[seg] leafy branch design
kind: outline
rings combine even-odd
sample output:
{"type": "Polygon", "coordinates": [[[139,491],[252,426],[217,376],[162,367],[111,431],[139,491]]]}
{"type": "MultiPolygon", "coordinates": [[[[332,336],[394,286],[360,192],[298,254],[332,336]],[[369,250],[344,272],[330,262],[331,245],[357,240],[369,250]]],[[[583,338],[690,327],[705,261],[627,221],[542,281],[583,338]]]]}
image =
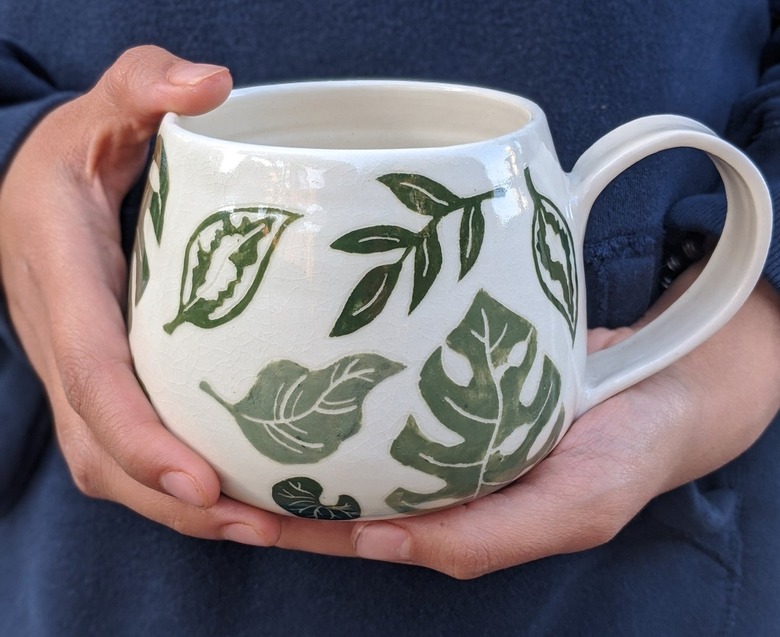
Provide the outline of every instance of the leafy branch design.
{"type": "Polygon", "coordinates": [[[409,313],[413,312],[426,296],[440,272],[443,262],[443,253],[438,231],[440,221],[452,213],[462,210],[459,237],[460,269],[459,280],[466,276],[476,262],[484,240],[485,224],[482,202],[503,194],[503,190],[497,189],[462,199],[434,180],[418,174],[391,173],[379,177],[378,181],[388,187],[400,202],[412,211],[429,218],[428,222],[418,233],[396,225],[379,225],[358,229],[348,233],[332,243],[331,248],[353,254],[372,254],[397,250],[403,251],[396,261],[372,268],[359,281],[348,298],[331,332],[331,336],[343,336],[354,332],[371,322],[383,311],[399,279],[404,262],[410,257],[413,263],[414,277],[409,313]]]}

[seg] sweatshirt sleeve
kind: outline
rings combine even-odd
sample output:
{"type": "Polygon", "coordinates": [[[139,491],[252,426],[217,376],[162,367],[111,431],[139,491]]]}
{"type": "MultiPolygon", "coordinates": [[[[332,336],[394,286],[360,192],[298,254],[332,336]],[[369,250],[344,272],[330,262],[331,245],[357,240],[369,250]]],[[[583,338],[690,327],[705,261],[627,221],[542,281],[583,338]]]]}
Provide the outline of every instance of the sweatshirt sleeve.
{"type": "MultiPolygon", "coordinates": [[[[769,253],[764,270],[764,276],[780,291],[780,20],[775,19],[773,32],[764,53],[759,84],[734,105],[725,135],[726,139],[743,149],[761,171],[769,187],[773,205],[774,231],[769,253]]],[[[668,219],[671,226],[719,235],[722,229],[726,210],[725,196],[722,189],[716,193],[694,195],[680,200],[670,211],[668,219]]],[[[771,3],[776,15],[780,15],[780,0],[771,3]]]]}
{"type": "MultiPolygon", "coordinates": [[[[42,389],[17,340],[8,318],[4,296],[0,293],[0,517],[10,508],[24,489],[50,434],[50,425],[42,389]]],[[[74,95],[58,90],[32,58],[14,44],[0,39],[0,181],[7,169],[18,146],[37,121],[53,108],[74,95]]]]}
{"type": "Polygon", "coordinates": [[[35,123],[50,110],[73,96],[73,93],[58,91],[35,60],[11,42],[0,39],[0,175],[4,174],[18,146],[35,123]]]}

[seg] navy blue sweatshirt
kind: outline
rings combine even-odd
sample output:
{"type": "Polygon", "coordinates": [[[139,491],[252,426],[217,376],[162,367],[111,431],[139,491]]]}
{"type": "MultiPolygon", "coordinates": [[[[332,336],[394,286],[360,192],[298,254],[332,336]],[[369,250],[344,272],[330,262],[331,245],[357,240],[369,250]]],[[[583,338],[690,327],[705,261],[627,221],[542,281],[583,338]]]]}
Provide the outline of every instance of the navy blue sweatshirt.
{"type": "MultiPolygon", "coordinates": [[[[113,635],[529,635],[780,635],[780,431],[776,422],[748,452],[715,473],[654,499],[613,541],[590,551],[545,559],[464,583],[418,568],[197,540],[178,535],[115,504],[87,499],[74,486],[51,432],[51,418],[43,393],[6,318],[0,321],[0,635],[11,637],[113,635]]],[[[120,2],[113,0],[0,0],[0,175],[33,124],[54,106],[88,89],[123,50],[135,44],[156,43],[185,58],[228,65],[237,85],[317,78],[396,77],[480,84],[528,96],[546,111],[561,162],[567,171],[590,144],[620,123],[651,113],[677,113],[700,120],[749,153],[771,184],[776,220],[780,202],[780,1],[662,0],[652,3],[629,0],[573,1],[343,0],[120,2]]],[[[646,159],[616,180],[596,203],[588,229],[585,248],[590,325],[620,326],[639,318],[659,293],[665,241],[676,228],[718,234],[726,205],[714,166],[697,151],[674,150],[646,159]]],[[[128,250],[139,197],[137,188],[126,197],[122,220],[128,250]]],[[[780,242],[775,238],[764,275],[780,289],[780,242]]]]}

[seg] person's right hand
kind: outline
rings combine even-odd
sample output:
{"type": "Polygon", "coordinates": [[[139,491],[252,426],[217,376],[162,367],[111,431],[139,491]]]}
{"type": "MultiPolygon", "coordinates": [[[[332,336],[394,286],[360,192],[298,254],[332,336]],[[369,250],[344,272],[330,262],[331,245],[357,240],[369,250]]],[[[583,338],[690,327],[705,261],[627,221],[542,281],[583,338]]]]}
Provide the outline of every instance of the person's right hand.
{"type": "Polygon", "coordinates": [[[13,323],[35,369],[44,384],[52,406],[58,440],[76,484],[85,494],[122,503],[143,515],[189,535],[206,538],[224,538],[257,545],[272,545],[280,534],[277,517],[221,496],[219,479],[212,468],[162,426],[133,374],[123,315],[126,287],[126,266],[120,246],[119,206],[143,169],[151,138],[166,111],[195,115],[213,109],[225,99],[233,84],[228,70],[221,67],[188,63],[157,47],[140,47],[123,54],[89,93],[54,110],[35,127],[15,156],[0,189],[0,264],[3,286],[13,323]]]}

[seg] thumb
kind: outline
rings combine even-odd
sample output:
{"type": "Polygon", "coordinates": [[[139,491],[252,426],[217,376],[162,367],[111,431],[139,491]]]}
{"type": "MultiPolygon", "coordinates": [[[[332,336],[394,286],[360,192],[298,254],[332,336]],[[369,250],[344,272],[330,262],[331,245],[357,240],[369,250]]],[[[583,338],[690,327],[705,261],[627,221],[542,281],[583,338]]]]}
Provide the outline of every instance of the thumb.
{"type": "Polygon", "coordinates": [[[122,196],[135,180],[145,161],[148,140],[156,131],[164,114],[170,112],[188,115],[202,114],[220,105],[227,97],[232,87],[230,72],[225,67],[188,62],[159,47],[148,45],[130,49],[121,55],[105,73],[91,91],[77,101],[73,121],[89,126],[80,139],[87,144],[81,148],[87,182],[99,181],[104,192],[122,196]]]}
{"type": "Polygon", "coordinates": [[[95,105],[106,116],[119,116],[133,123],[138,138],[144,140],[154,133],[162,116],[169,111],[190,115],[205,113],[222,103],[227,97],[232,86],[232,81],[228,69],[216,65],[188,62],[159,47],[148,45],[130,49],[121,55],[107,71],[89,94],[95,105]]]}

